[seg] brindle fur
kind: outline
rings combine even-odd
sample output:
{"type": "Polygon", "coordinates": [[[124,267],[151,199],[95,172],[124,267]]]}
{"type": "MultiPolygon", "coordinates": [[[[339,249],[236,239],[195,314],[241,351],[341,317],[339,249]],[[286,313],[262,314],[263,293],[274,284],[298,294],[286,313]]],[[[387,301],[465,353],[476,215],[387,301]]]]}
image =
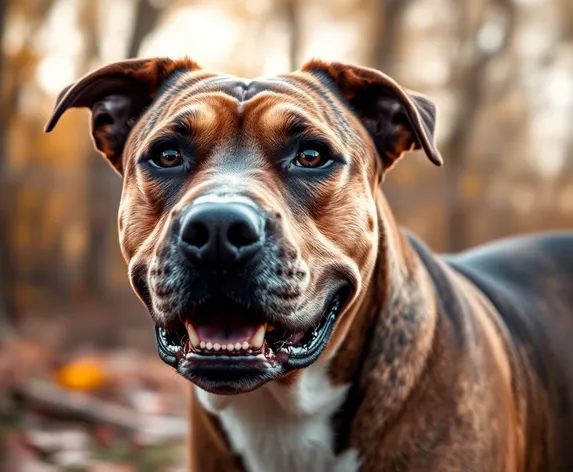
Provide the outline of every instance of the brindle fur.
{"type": "MultiPolygon", "coordinates": [[[[239,157],[244,183],[228,182],[236,192],[249,192],[262,205],[273,210],[285,236],[280,261],[288,273],[299,267],[299,280],[288,278],[281,281],[302,297],[316,299],[322,266],[343,273],[358,287],[338,324],[324,357],[330,358],[330,376],[334,384],[352,384],[345,404],[332,419],[338,452],[354,447],[360,454],[363,472],[450,471],[564,472],[573,470],[573,455],[568,448],[573,437],[573,261],[573,234],[542,235],[513,239],[457,255],[437,257],[412,236],[399,229],[378,185],[385,174],[405,151],[421,148],[436,165],[442,160],[433,144],[434,108],[427,99],[407,91],[378,71],[342,64],[311,61],[300,71],[276,78],[251,81],[205,73],[191,60],[173,61],[163,58],[117,63],[92,73],[61,94],[48,131],[68,107],[88,106],[93,110],[92,131],[96,145],[125,179],[119,222],[122,250],[129,264],[132,284],[157,323],[168,323],[167,312],[178,308],[172,287],[161,286],[161,278],[177,268],[159,263],[169,250],[166,242],[174,217],[204,190],[223,183],[219,179],[239,157]],[[299,126],[304,118],[352,158],[349,169],[313,186],[286,184],[270,163],[274,145],[285,138],[286,128],[299,126]],[[170,185],[140,176],[135,160],[146,151],[150,135],[171,133],[186,128],[203,160],[188,181],[170,185]]],[[[241,458],[234,454],[217,419],[192,400],[191,465],[196,472],[245,471],[241,458]]],[[[287,387],[298,379],[295,373],[279,380],[287,387]]]]}

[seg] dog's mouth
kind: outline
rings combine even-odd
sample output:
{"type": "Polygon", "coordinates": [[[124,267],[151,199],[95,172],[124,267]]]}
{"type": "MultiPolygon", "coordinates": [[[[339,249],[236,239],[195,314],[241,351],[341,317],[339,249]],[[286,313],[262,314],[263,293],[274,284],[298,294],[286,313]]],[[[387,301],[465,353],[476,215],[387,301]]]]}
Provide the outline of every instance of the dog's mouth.
{"type": "Polygon", "coordinates": [[[272,318],[254,314],[232,302],[210,301],[203,304],[196,310],[191,318],[171,331],[156,326],[156,338],[159,354],[162,360],[176,368],[182,375],[200,387],[215,393],[238,393],[254,389],[290,370],[307,367],[317,359],[328,343],[342,308],[350,292],[344,287],[334,292],[328,300],[318,320],[305,329],[289,329],[287,325],[262,320],[272,318]]]}

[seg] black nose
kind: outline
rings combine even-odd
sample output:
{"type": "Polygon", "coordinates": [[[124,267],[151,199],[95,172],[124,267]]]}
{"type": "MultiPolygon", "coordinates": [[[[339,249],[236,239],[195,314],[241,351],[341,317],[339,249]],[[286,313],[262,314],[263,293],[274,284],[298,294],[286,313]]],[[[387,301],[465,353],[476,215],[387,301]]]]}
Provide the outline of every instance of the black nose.
{"type": "Polygon", "coordinates": [[[183,216],[180,233],[180,246],[185,255],[195,263],[215,264],[219,266],[227,266],[234,263],[243,263],[250,259],[261,249],[264,236],[264,221],[255,208],[243,203],[218,203],[211,202],[192,205],[183,216]]]}

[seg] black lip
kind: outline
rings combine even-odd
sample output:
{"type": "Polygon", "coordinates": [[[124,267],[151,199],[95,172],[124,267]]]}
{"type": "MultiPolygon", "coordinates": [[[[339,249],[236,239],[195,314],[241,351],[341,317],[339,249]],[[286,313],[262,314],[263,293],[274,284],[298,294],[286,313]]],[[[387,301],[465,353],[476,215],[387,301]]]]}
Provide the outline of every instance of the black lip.
{"type": "Polygon", "coordinates": [[[337,290],[330,300],[326,310],[323,312],[323,316],[319,330],[314,332],[310,340],[302,346],[297,345],[287,347],[286,350],[288,356],[287,365],[290,369],[298,369],[306,367],[316,361],[324,349],[330,338],[340,314],[340,309],[344,304],[347,294],[346,288],[337,290]]]}
{"type": "Polygon", "coordinates": [[[175,354],[169,350],[167,342],[165,338],[165,330],[156,325],[155,326],[155,335],[156,345],[160,359],[167,364],[175,368],[177,364],[177,359],[175,354]]]}
{"type": "Polygon", "coordinates": [[[321,323],[317,331],[313,331],[309,339],[302,345],[289,346],[278,351],[275,356],[269,359],[264,356],[206,356],[198,354],[193,354],[187,358],[182,358],[170,349],[164,330],[156,326],[155,331],[158,354],[165,363],[177,369],[178,373],[202,389],[219,394],[229,394],[246,392],[254,389],[271,380],[275,379],[289,371],[307,367],[316,361],[323,351],[328,343],[340,314],[350,294],[349,288],[345,285],[333,292],[325,309],[321,323]]]}
{"type": "Polygon", "coordinates": [[[279,364],[251,356],[236,356],[232,358],[223,356],[206,356],[194,355],[191,361],[183,360],[178,364],[177,372],[199,387],[212,393],[225,394],[244,393],[255,389],[267,382],[276,378],[285,372],[285,368],[279,364]]]}

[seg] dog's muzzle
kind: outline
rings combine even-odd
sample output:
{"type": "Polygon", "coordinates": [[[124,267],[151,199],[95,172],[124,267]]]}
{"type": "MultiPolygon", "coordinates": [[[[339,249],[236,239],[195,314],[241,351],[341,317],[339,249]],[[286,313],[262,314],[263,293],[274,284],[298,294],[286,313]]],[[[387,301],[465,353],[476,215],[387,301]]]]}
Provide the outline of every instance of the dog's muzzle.
{"type": "Polygon", "coordinates": [[[349,290],[344,280],[336,280],[325,289],[320,300],[307,301],[305,292],[308,282],[308,270],[291,243],[284,237],[278,221],[255,205],[240,201],[224,202],[210,201],[191,205],[179,215],[150,273],[155,274],[150,284],[156,322],[156,338],[160,358],[177,369],[179,373],[204,389],[218,393],[234,393],[248,391],[293,369],[305,367],[316,360],[327,344],[349,290]]]}

